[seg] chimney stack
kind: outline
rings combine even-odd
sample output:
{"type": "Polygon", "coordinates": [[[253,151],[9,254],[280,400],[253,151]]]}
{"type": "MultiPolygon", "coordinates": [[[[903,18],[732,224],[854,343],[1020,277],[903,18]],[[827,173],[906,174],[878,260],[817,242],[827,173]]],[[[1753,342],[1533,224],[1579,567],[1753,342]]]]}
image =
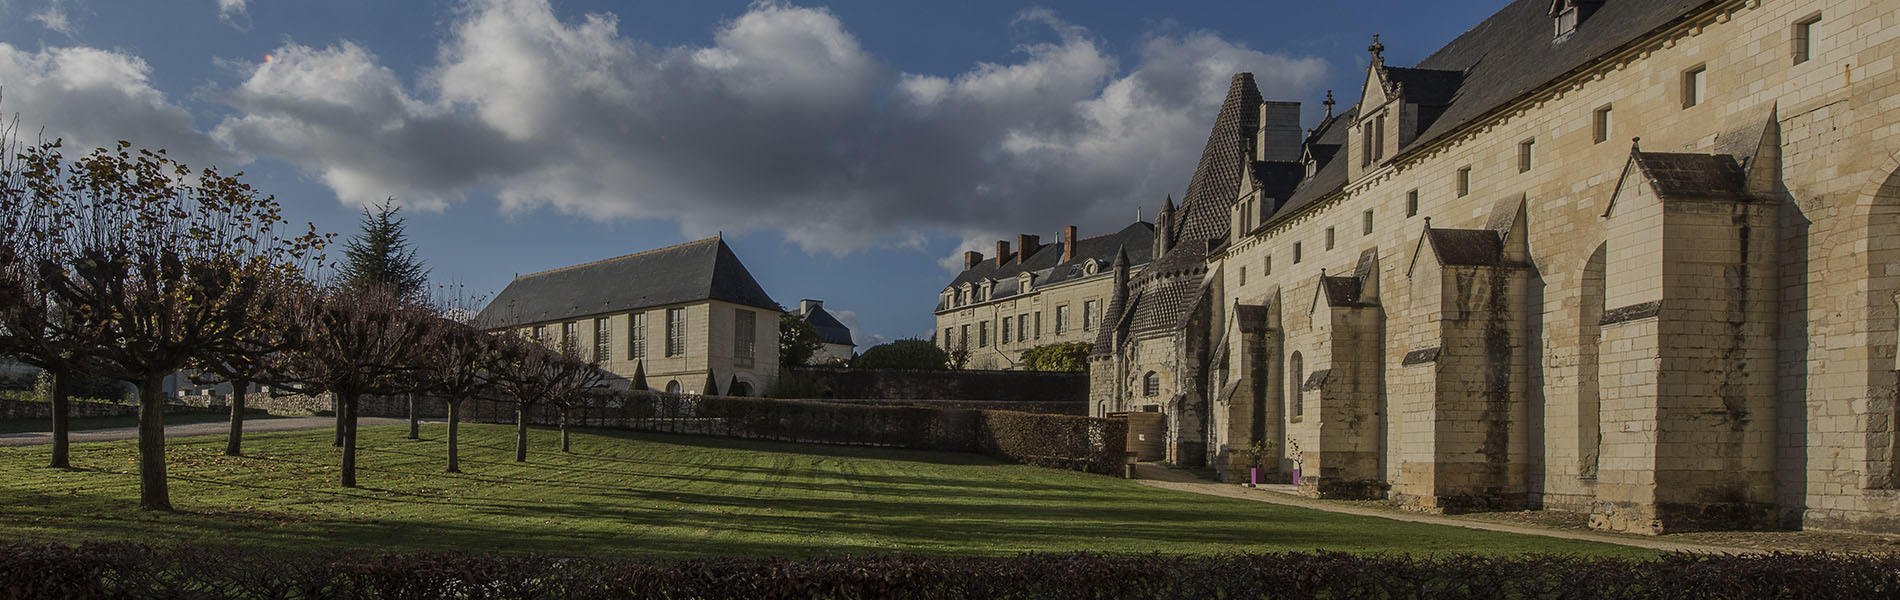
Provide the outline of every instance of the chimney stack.
{"type": "Polygon", "coordinates": [[[983,261],[984,257],[982,253],[974,251],[965,251],[965,268],[968,269],[973,267],[983,261]]]}
{"type": "Polygon", "coordinates": [[[800,310],[801,316],[808,316],[816,309],[822,307],[823,300],[807,299],[803,299],[800,303],[800,310]]]}
{"type": "Polygon", "coordinates": [[[1040,240],[1039,236],[1027,234],[1019,234],[1018,239],[1017,259],[1019,264],[1024,263],[1036,252],[1040,249],[1040,240]]]}
{"type": "Polygon", "coordinates": [[[1003,240],[998,240],[996,248],[996,262],[999,267],[1005,264],[1011,253],[1011,249],[1010,242],[1003,240]]]}
{"type": "Polygon", "coordinates": [[[1304,142],[1304,135],[1300,125],[1300,103],[1267,101],[1260,105],[1260,129],[1256,138],[1255,160],[1282,162],[1296,162],[1300,160],[1304,142]]]}
{"type": "Polygon", "coordinates": [[[1063,239],[1064,249],[1061,262],[1066,263],[1074,260],[1076,252],[1077,237],[1077,227],[1072,225],[1063,227],[1063,239]]]}

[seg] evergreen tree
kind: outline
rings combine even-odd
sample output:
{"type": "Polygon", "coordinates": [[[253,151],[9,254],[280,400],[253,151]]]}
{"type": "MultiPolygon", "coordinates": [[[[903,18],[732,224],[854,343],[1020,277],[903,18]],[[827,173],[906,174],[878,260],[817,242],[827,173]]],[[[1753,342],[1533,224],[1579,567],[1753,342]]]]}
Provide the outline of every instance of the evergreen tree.
{"type": "Polygon", "coordinates": [[[649,389],[646,377],[644,371],[644,362],[639,360],[636,364],[636,368],[631,380],[630,389],[636,391],[648,391],[649,389]]]}
{"type": "Polygon", "coordinates": [[[702,394],[708,396],[718,396],[719,392],[714,372],[708,371],[703,387],[702,394]]]}
{"type": "Polygon", "coordinates": [[[405,224],[392,197],[371,211],[369,207],[363,209],[362,232],[348,241],[345,247],[344,263],[338,268],[337,276],[341,287],[359,292],[376,285],[392,286],[402,297],[420,298],[426,295],[428,272],[406,240],[405,224]]]}

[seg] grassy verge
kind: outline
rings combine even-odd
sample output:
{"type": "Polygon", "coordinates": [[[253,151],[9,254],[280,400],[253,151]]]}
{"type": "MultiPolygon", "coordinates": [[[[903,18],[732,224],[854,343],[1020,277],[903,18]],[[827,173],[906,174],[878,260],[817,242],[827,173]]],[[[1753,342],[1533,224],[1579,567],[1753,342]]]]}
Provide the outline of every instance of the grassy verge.
{"type": "Polygon", "coordinates": [[[247,457],[224,457],[221,437],[179,438],[169,449],[174,515],[136,512],[135,446],[130,442],[77,445],[71,471],[44,469],[45,447],[0,448],[0,539],[63,541],[120,540],[230,544],[292,549],[376,547],[397,549],[525,552],[612,557],[736,555],[809,555],[894,551],[965,555],[1006,555],[1029,551],[1206,553],[1329,550],[1360,552],[1570,553],[1601,556],[1645,556],[1652,552],[1619,546],[1392,521],[1156,489],[1114,478],[1006,464],[975,455],[790,444],[580,429],[571,454],[558,454],[553,431],[532,430],[529,463],[513,464],[510,427],[483,425],[464,426],[463,474],[442,474],[443,425],[425,425],[423,440],[404,440],[404,427],[371,427],[360,431],[359,490],[336,487],[338,454],[325,430],[259,434],[246,440],[247,457]]]}

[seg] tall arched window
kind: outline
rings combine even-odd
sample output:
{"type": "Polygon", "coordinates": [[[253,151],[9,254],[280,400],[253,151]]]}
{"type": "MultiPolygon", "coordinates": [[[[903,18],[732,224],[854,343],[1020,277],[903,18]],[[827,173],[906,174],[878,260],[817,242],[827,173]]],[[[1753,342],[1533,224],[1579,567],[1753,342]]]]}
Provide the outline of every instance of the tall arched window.
{"type": "Polygon", "coordinates": [[[1291,376],[1288,382],[1291,389],[1288,396],[1291,400],[1291,409],[1289,413],[1293,421],[1299,421],[1303,416],[1303,381],[1305,377],[1302,357],[1299,352],[1295,352],[1290,355],[1288,371],[1291,376]]]}
{"type": "Polygon", "coordinates": [[[1160,381],[1158,373],[1151,371],[1143,376],[1143,396],[1157,396],[1160,392],[1160,381]]]}
{"type": "Polygon", "coordinates": [[[668,383],[666,387],[666,392],[670,394],[678,394],[682,392],[682,384],[677,380],[673,380],[668,383]]]}

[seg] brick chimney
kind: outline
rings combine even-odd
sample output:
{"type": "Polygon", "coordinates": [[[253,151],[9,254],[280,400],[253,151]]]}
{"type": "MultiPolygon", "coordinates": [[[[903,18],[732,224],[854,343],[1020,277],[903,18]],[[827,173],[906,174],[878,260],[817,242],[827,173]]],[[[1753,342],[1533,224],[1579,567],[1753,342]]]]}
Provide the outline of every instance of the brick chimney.
{"type": "Polygon", "coordinates": [[[1061,262],[1066,263],[1075,259],[1077,228],[1072,225],[1063,227],[1063,237],[1064,251],[1062,257],[1061,262]]]}
{"type": "Polygon", "coordinates": [[[1011,253],[1011,249],[1010,242],[1003,240],[998,240],[996,248],[996,260],[999,267],[1005,264],[1011,253]]]}
{"type": "Polygon", "coordinates": [[[1040,249],[1039,236],[1027,234],[1019,234],[1018,239],[1017,259],[1019,263],[1024,263],[1036,252],[1040,249]]]}
{"type": "Polygon", "coordinates": [[[982,253],[974,251],[965,251],[965,268],[968,269],[973,267],[984,260],[984,257],[982,253]]]}

